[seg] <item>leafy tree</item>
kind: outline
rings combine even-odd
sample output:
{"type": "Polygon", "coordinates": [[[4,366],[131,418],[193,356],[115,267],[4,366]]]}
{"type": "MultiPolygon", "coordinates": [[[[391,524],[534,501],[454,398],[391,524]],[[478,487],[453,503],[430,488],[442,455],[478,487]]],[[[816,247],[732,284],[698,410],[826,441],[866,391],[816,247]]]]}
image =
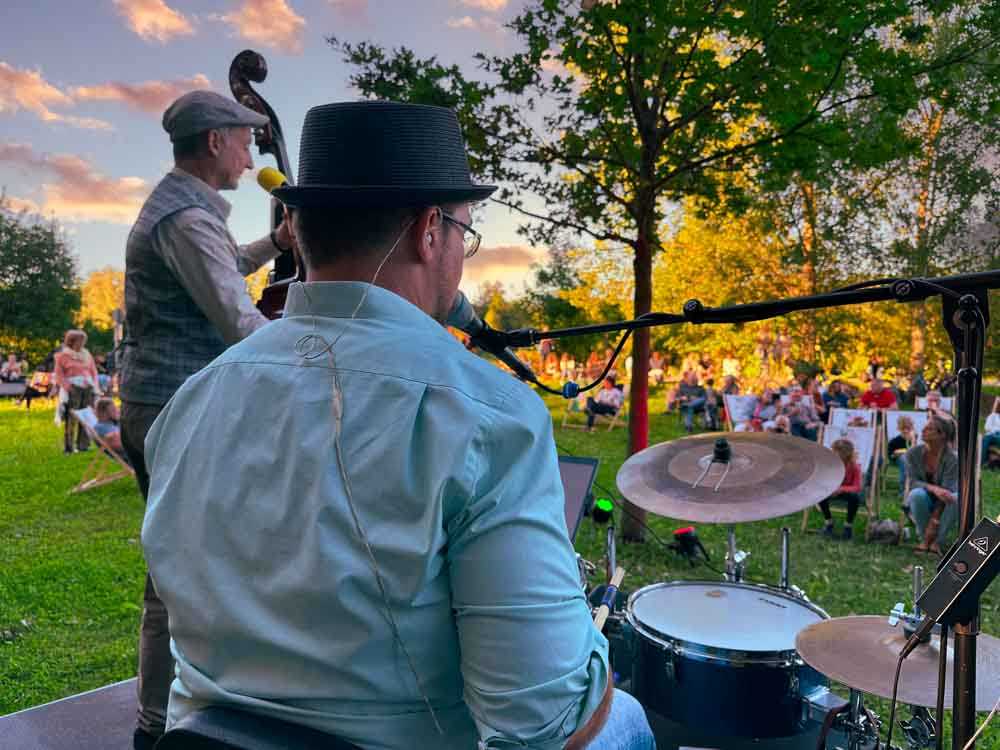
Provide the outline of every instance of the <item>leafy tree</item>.
{"type": "MultiPolygon", "coordinates": [[[[884,43],[886,30],[919,37],[928,23],[912,16],[909,4],[867,0],[791,3],[772,0],[697,3],[642,0],[587,2],[583,11],[558,0],[534,0],[508,25],[524,42],[524,49],[505,57],[477,56],[486,81],[472,79],[456,66],[447,67],[403,49],[388,54],[376,45],[332,42],[354,69],[350,82],[366,96],[446,105],[458,111],[479,176],[503,185],[494,200],[524,215],[523,233],[536,243],[553,243],[566,235],[629,250],[634,281],[632,313],[639,315],[651,311],[653,263],[670,203],[692,195],[720,197],[727,172],[755,168],[775,188],[795,177],[808,181],[836,158],[874,164],[885,162],[908,144],[899,128],[900,118],[941,78],[930,74],[956,66],[997,45],[997,4],[985,2],[960,35],[928,57],[884,43]],[[858,144],[856,111],[863,105],[865,140],[858,144]]],[[[647,379],[649,329],[634,336],[630,450],[646,448],[648,438],[647,379]]],[[[922,9],[925,14],[947,15],[958,4],[944,0],[922,9]]],[[[627,516],[626,537],[641,538],[640,513],[627,516]]]]}
{"type": "Polygon", "coordinates": [[[73,327],[80,300],[76,271],[76,261],[57,224],[23,213],[14,213],[5,209],[0,200],[0,346],[25,353],[31,363],[37,363],[61,340],[65,331],[73,327]]]}
{"type": "Polygon", "coordinates": [[[81,288],[81,306],[77,319],[78,325],[88,333],[88,348],[94,352],[109,352],[114,346],[114,327],[113,310],[124,310],[124,271],[109,266],[90,273],[85,280],[81,288]]]}

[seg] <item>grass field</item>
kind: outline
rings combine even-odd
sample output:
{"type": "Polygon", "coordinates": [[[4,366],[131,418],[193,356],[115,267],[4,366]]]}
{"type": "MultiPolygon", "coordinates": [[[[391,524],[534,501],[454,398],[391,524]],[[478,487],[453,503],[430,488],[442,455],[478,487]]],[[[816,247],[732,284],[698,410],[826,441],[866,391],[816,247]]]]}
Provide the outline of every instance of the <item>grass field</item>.
{"type": "MultiPolygon", "coordinates": [[[[0,402],[0,715],[133,676],[144,569],[138,539],[142,513],[142,501],[133,482],[126,479],[77,496],[68,494],[93,454],[62,455],[61,434],[52,419],[52,410],[39,401],[29,414],[5,401],[0,402]]],[[[793,529],[791,579],[832,616],[886,613],[900,600],[911,608],[911,567],[922,560],[929,580],[934,562],[914,555],[910,548],[867,544],[863,540],[864,515],[856,523],[857,538],[850,542],[833,542],[800,532],[801,513],[769,521],[742,525],[737,531],[740,548],[750,551],[749,579],[776,584],[780,565],[780,528],[786,525],[793,529]]],[[[599,457],[598,495],[615,494],[614,477],[626,454],[626,428],[591,433],[558,429],[565,403],[555,398],[549,401],[556,423],[556,439],[561,453],[599,457]]],[[[650,538],[645,545],[618,545],[618,562],[628,570],[625,587],[632,590],[653,582],[680,579],[718,580],[706,567],[692,568],[650,538]]],[[[663,396],[656,392],[651,398],[651,445],[682,435],[677,417],[658,415],[663,396]]],[[[585,519],[577,538],[579,552],[602,567],[603,532],[585,519]]],[[[1000,585],[994,584],[983,599],[982,632],[1000,636],[1000,585]]],[[[703,525],[697,530],[716,567],[722,567],[726,528],[703,525]]],[[[994,517],[1000,514],[1000,474],[984,476],[984,511],[994,517]]],[[[893,469],[883,504],[884,514],[893,517],[898,513],[898,490],[893,469]]],[[[998,717],[977,747],[1000,750],[1000,721],[998,717]]],[[[650,516],[650,528],[665,540],[680,522],[650,516]]],[[[812,532],[822,524],[818,511],[809,518],[812,532]]]]}

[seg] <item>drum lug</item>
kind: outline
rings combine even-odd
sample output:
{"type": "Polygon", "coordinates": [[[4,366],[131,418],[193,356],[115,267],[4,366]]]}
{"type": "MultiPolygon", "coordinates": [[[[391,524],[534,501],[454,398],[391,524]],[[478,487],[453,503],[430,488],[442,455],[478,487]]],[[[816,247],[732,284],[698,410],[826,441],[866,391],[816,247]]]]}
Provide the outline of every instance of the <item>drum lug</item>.
{"type": "Polygon", "coordinates": [[[794,672],[789,674],[788,687],[788,696],[793,699],[798,699],[800,692],[800,680],[798,674],[794,672]]]}
{"type": "Polygon", "coordinates": [[[665,676],[668,682],[676,682],[676,669],[675,662],[676,654],[675,650],[671,648],[664,649],[664,663],[663,665],[665,676]]]}

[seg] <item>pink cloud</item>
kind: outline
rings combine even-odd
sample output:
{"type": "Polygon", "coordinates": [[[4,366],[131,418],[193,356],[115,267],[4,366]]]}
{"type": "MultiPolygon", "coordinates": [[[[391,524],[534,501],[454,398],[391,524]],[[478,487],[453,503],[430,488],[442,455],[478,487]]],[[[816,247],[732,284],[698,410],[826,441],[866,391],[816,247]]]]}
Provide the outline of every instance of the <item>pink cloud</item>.
{"type": "Polygon", "coordinates": [[[126,224],[133,222],[149,190],[148,184],[139,177],[112,178],[98,172],[91,163],[77,156],[66,154],[46,155],[36,154],[30,145],[18,143],[0,143],[0,162],[19,167],[32,174],[39,174],[52,179],[40,186],[45,199],[39,204],[21,200],[45,214],[53,214],[60,219],[70,221],[106,221],[126,224]]]}
{"type": "Polygon", "coordinates": [[[302,35],[305,25],[305,19],[297,14],[286,0],[242,0],[241,5],[229,13],[215,18],[229,23],[240,37],[283,52],[300,54],[303,48],[302,35]]]}
{"type": "Polygon", "coordinates": [[[508,4],[508,0],[460,0],[462,5],[468,7],[488,12],[498,12],[504,10],[508,4]]]}
{"type": "Polygon", "coordinates": [[[145,40],[164,43],[175,37],[194,34],[194,26],[188,18],[178,11],[171,8],[162,0],[113,0],[119,12],[125,19],[130,29],[145,40]]]}
{"type": "Polygon", "coordinates": [[[465,261],[463,268],[463,286],[475,285],[484,281],[499,281],[509,286],[528,280],[533,264],[545,262],[545,251],[527,246],[519,245],[505,245],[507,246],[482,247],[474,257],[465,261]]]}
{"type": "Polygon", "coordinates": [[[49,107],[62,107],[73,106],[74,102],[69,95],[46,81],[39,71],[19,70],[0,60],[0,113],[15,113],[23,109],[32,113],[45,122],[59,122],[82,128],[93,129],[111,129],[111,125],[105,121],[89,118],[74,117],[52,111],[49,107]]]}
{"type": "Polygon", "coordinates": [[[493,18],[486,16],[476,19],[467,15],[460,17],[453,17],[446,19],[445,23],[449,28],[483,32],[487,33],[500,34],[504,33],[505,29],[500,22],[493,18]]]}
{"type": "Polygon", "coordinates": [[[179,96],[192,90],[211,88],[211,83],[207,77],[200,73],[190,78],[167,81],[148,81],[137,84],[114,82],[92,86],[78,87],[70,91],[77,100],[119,101],[132,108],[150,114],[159,115],[179,96]]]}

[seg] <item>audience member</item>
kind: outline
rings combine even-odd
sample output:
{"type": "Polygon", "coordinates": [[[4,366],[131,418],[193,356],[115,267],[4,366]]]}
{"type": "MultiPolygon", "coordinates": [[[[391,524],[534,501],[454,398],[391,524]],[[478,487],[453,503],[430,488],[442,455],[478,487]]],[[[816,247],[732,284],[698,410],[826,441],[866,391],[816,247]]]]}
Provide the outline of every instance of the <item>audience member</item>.
{"type": "Polygon", "coordinates": [[[791,434],[810,440],[815,441],[818,435],[818,429],[821,423],[813,405],[812,399],[805,397],[802,387],[796,384],[790,390],[788,402],[781,407],[780,413],[788,417],[791,434]]]}
{"type": "Polygon", "coordinates": [[[84,331],[73,329],[66,332],[62,351],[56,355],[53,374],[60,391],[61,414],[64,424],[64,452],[68,454],[74,451],[74,430],[76,434],[76,450],[85,451],[89,449],[90,440],[85,430],[71,415],[71,411],[85,408],[92,405],[95,394],[100,394],[95,363],[93,358],[84,346],[88,337],[84,331]]]}
{"type": "Polygon", "coordinates": [[[780,414],[772,421],[764,423],[765,425],[765,431],[778,434],[791,434],[791,425],[789,419],[786,415],[780,414]]]}
{"type": "Polygon", "coordinates": [[[122,446],[119,422],[120,418],[118,408],[114,400],[108,396],[97,399],[94,409],[97,420],[94,431],[105,443],[113,451],[121,458],[127,460],[122,446]]]}
{"type": "Polygon", "coordinates": [[[772,431],[773,425],[778,413],[779,400],[772,388],[765,388],[758,402],[751,419],[752,431],[772,431]]]}
{"type": "MultiPolygon", "coordinates": [[[[673,402],[678,405],[683,415],[685,428],[688,433],[693,432],[693,418],[695,413],[699,411],[705,411],[710,408],[705,397],[705,389],[698,382],[698,377],[695,371],[687,371],[678,387],[673,393],[673,402]]],[[[715,421],[715,414],[706,415],[707,419],[715,421]]],[[[668,401],[668,410],[673,404],[668,401]]]]}
{"type": "Polygon", "coordinates": [[[23,368],[15,353],[10,353],[7,358],[0,367],[0,381],[11,383],[19,383],[25,380],[26,369],[21,369],[23,368]]]}
{"type": "Polygon", "coordinates": [[[828,386],[826,392],[822,394],[822,398],[826,407],[827,413],[833,408],[849,408],[850,398],[846,392],[843,382],[839,380],[834,380],[828,386]]]}
{"type": "Polygon", "coordinates": [[[622,407],[624,400],[624,392],[618,388],[614,376],[606,377],[596,398],[588,397],[585,412],[587,416],[587,429],[593,432],[596,415],[614,416],[622,407]]]}
{"type": "Polygon", "coordinates": [[[735,375],[730,374],[724,376],[722,392],[725,395],[740,395],[740,387],[735,375]]]}
{"type": "Polygon", "coordinates": [[[737,379],[741,376],[741,367],[739,359],[737,359],[733,351],[727,351],[722,361],[722,372],[724,379],[730,377],[737,379]]]}
{"type": "Polygon", "coordinates": [[[898,467],[900,491],[904,492],[906,477],[906,464],[905,455],[917,442],[913,421],[909,416],[901,415],[897,418],[896,426],[899,433],[888,442],[889,461],[898,467]]]}
{"type": "Polygon", "coordinates": [[[957,454],[949,447],[955,436],[954,422],[937,416],[931,416],[922,432],[923,443],[914,446],[906,454],[906,472],[911,488],[905,503],[912,515],[920,542],[914,549],[918,552],[928,551],[939,553],[949,531],[957,520],[958,464],[957,454]]]}
{"type": "Polygon", "coordinates": [[[804,387],[805,394],[805,398],[812,399],[814,410],[820,423],[826,422],[827,407],[819,383],[815,377],[808,378],[804,387]]]}
{"type": "Polygon", "coordinates": [[[1000,398],[995,398],[992,411],[988,416],[985,423],[984,434],[981,447],[981,461],[982,465],[991,465],[996,462],[990,462],[990,448],[995,445],[1000,445],[1000,398]]]}
{"type": "Polygon", "coordinates": [[[721,399],[718,392],[714,389],[714,378],[707,378],[705,388],[705,426],[710,430],[719,430],[717,416],[721,399]]]}
{"type": "Polygon", "coordinates": [[[852,539],[853,532],[853,523],[861,500],[862,478],[861,468],[857,462],[854,444],[850,440],[838,439],[832,444],[832,449],[840,458],[844,464],[845,472],[841,485],[837,488],[831,496],[821,501],[819,506],[825,520],[822,535],[829,538],[834,538],[834,527],[830,504],[831,500],[842,500],[847,502],[847,515],[842,534],[844,540],[852,539]]]}
{"type": "Polygon", "coordinates": [[[664,369],[665,364],[663,356],[657,351],[653,351],[650,357],[649,368],[649,378],[652,384],[659,385],[663,382],[665,376],[664,369]]]}
{"type": "Polygon", "coordinates": [[[911,376],[908,392],[908,397],[911,402],[916,403],[917,398],[926,396],[928,392],[928,387],[922,371],[918,370],[911,376]]]}
{"type": "Polygon", "coordinates": [[[861,403],[863,407],[870,409],[892,409],[897,407],[897,400],[893,391],[885,387],[884,381],[880,377],[875,377],[871,380],[869,388],[861,397],[861,403]]]}

